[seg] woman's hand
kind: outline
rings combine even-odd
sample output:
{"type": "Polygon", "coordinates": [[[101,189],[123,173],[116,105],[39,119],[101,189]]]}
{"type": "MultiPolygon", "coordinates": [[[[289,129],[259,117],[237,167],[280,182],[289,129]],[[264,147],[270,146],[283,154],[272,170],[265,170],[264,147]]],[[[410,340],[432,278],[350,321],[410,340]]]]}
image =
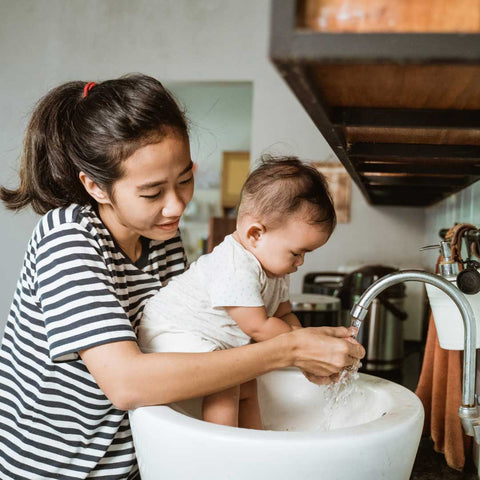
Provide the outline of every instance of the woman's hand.
{"type": "Polygon", "coordinates": [[[289,334],[294,338],[294,353],[293,365],[301,369],[309,380],[318,384],[322,384],[331,383],[337,379],[339,374],[344,368],[352,365],[357,361],[364,357],[365,351],[362,345],[352,338],[352,331],[344,327],[312,327],[295,330],[289,334]]]}
{"type": "Polygon", "coordinates": [[[337,382],[340,376],[340,373],[333,374],[329,376],[318,376],[311,374],[307,372],[303,372],[304,376],[311,382],[317,385],[328,385],[337,382]]]}

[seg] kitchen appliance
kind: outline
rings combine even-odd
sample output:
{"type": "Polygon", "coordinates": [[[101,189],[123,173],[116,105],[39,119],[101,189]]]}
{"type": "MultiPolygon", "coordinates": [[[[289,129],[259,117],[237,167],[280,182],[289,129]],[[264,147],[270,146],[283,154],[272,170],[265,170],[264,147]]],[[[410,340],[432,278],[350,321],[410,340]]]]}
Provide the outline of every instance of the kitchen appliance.
{"type": "MultiPolygon", "coordinates": [[[[387,289],[375,299],[357,335],[358,340],[366,348],[366,355],[362,362],[362,369],[369,371],[389,371],[401,369],[404,357],[403,332],[403,321],[408,317],[403,308],[405,293],[405,284],[399,284],[387,289]]],[[[365,266],[347,274],[336,272],[316,272],[307,274],[304,279],[303,292],[327,292],[340,299],[342,308],[340,324],[350,327],[350,316],[349,312],[360,296],[370,285],[380,278],[398,270],[391,267],[380,265],[365,266]]]]}
{"type": "Polygon", "coordinates": [[[304,276],[303,287],[303,293],[312,293],[338,297],[342,287],[345,274],[340,272],[330,272],[317,272],[309,273],[304,276]]]}
{"type": "Polygon", "coordinates": [[[296,314],[303,327],[336,326],[340,325],[341,302],[339,298],[331,296],[316,294],[291,294],[290,299],[292,306],[292,312],[296,314]]]}

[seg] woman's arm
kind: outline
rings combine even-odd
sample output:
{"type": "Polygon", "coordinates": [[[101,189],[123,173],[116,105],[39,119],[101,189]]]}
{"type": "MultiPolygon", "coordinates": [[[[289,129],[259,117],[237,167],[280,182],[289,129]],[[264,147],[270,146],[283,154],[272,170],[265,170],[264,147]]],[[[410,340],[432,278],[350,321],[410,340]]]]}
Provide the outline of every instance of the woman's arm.
{"type": "Polygon", "coordinates": [[[365,352],[361,345],[348,340],[349,330],[342,326],[298,329],[275,337],[270,340],[242,347],[208,353],[161,353],[143,354],[134,341],[121,341],[93,347],[80,352],[81,357],[101,389],[113,404],[118,408],[126,410],[148,405],[162,404],[209,394],[243,383],[272,370],[291,366],[298,367],[313,377],[327,377],[338,372],[346,366],[363,357],[365,352]]]}

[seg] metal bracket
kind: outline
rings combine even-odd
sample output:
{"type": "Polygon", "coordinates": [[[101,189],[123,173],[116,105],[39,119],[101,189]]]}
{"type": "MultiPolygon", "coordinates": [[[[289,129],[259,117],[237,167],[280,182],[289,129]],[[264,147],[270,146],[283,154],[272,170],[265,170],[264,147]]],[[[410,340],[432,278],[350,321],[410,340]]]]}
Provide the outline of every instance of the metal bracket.
{"type": "Polygon", "coordinates": [[[459,407],[459,416],[461,421],[462,427],[466,435],[474,437],[476,442],[480,444],[480,418],[478,410],[476,406],[463,406],[463,405],[459,407]]]}

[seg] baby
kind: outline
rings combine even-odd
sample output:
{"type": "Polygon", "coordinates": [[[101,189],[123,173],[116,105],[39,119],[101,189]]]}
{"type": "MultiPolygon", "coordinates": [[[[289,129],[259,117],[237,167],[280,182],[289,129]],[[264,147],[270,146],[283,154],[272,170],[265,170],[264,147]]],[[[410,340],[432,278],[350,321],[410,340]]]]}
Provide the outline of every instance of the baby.
{"type": "MultiPolygon", "coordinates": [[[[291,310],[288,275],[294,272],[303,264],[305,255],[326,243],[336,225],[336,215],[325,179],[317,170],[293,157],[263,157],[256,169],[250,173],[242,189],[235,233],[227,236],[211,253],[201,257],[183,274],[174,278],[147,302],[138,333],[140,345],[145,352],[205,352],[242,346],[253,341],[260,342],[302,326],[291,310]]],[[[262,429],[255,381],[204,397],[202,414],[204,420],[219,424],[262,429]]]]}

